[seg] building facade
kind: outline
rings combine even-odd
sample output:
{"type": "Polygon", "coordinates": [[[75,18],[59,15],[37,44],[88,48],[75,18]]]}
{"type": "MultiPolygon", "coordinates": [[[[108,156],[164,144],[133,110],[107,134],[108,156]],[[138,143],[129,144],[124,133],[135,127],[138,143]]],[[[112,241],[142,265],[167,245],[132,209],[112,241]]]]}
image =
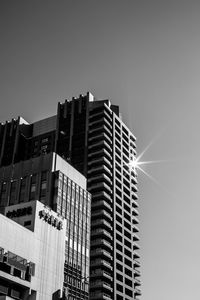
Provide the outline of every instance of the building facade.
{"type": "MultiPolygon", "coordinates": [[[[135,137],[121,119],[118,106],[112,105],[109,100],[96,100],[89,92],[87,95],[74,98],[70,101],[67,100],[63,103],[58,103],[57,115],[28,125],[22,118],[0,125],[0,170],[19,163],[23,165],[28,161],[44,159],[53,152],[80,172],[87,178],[87,190],[92,194],[91,211],[90,262],[90,273],[79,276],[79,272],[72,271],[76,278],[82,278],[82,280],[90,281],[90,300],[103,299],[129,300],[136,299],[140,294],[140,277],[139,266],[138,223],[137,174],[129,168],[129,164],[135,155],[135,137]]],[[[62,209],[68,213],[68,209],[47,193],[52,193],[53,181],[51,179],[44,199],[37,198],[46,203],[55,210],[62,209]]],[[[8,194],[11,198],[12,189],[8,189],[7,195],[5,195],[5,189],[2,184],[0,203],[0,208],[3,212],[3,208],[8,202],[8,194]]],[[[76,228],[67,233],[72,237],[76,235],[76,228]]],[[[39,180],[40,190],[42,187],[42,173],[39,180]]],[[[37,196],[42,197],[42,191],[38,190],[37,196]]],[[[66,265],[66,270],[70,268],[66,265]]]]}
{"type": "MultiPolygon", "coordinates": [[[[64,254],[65,260],[63,266],[63,295],[63,299],[89,299],[89,260],[90,238],[90,225],[91,203],[91,196],[86,190],[86,178],[59,156],[55,152],[38,156],[33,158],[0,168],[0,175],[1,189],[0,194],[1,212],[8,216],[6,207],[11,208],[15,205],[26,205],[35,199],[37,199],[55,212],[60,216],[65,219],[66,223],[64,230],[65,234],[65,243],[64,254]]],[[[45,299],[38,296],[34,299],[45,299]]],[[[43,219],[47,218],[44,214],[43,219]]]]}
{"type": "Polygon", "coordinates": [[[6,207],[5,212],[5,216],[0,213],[0,299],[45,300],[53,299],[56,300],[61,299],[63,286],[64,276],[65,248],[65,236],[66,220],[40,202],[38,201],[29,201],[31,202],[22,203],[6,207]]]}

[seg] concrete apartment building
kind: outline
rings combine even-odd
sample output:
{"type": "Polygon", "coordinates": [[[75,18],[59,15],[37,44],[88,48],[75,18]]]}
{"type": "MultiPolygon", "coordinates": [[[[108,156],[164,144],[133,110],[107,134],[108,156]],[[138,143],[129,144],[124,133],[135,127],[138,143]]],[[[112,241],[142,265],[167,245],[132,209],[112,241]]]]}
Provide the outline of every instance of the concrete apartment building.
{"type": "MultiPolygon", "coordinates": [[[[87,179],[83,188],[85,192],[78,194],[77,199],[84,199],[85,206],[83,207],[85,227],[84,239],[85,251],[85,260],[80,257],[76,259],[82,271],[70,268],[69,264],[65,264],[65,285],[69,299],[88,299],[79,297],[75,289],[83,285],[83,294],[79,293],[79,296],[88,297],[88,282],[90,282],[90,300],[96,300],[104,299],[129,300],[136,299],[141,293],[139,288],[140,282],[138,243],[138,226],[137,174],[129,168],[129,163],[136,153],[135,137],[121,119],[118,106],[112,105],[109,100],[97,100],[89,93],[86,95],[58,104],[57,114],[49,118],[30,124],[26,122],[20,117],[16,120],[0,125],[0,179],[1,183],[0,198],[0,209],[3,213],[6,206],[21,202],[36,199],[46,204],[63,216],[67,218],[70,211],[65,202],[71,192],[66,187],[62,188],[62,183],[58,185],[61,189],[56,195],[54,185],[58,183],[58,178],[62,178],[62,182],[66,182],[61,167],[65,163],[82,176],[87,179]],[[41,161],[51,160],[51,169],[45,175],[41,161]],[[64,162],[55,168],[55,156],[64,162]],[[27,175],[18,169],[25,169],[26,163],[30,171],[27,175]],[[90,218],[91,213],[91,235],[88,229],[90,218]],[[90,273],[89,268],[89,242],[90,244],[90,273]],[[13,185],[13,174],[17,174],[15,180],[13,185]],[[38,169],[40,173],[35,177],[38,169]],[[26,177],[26,184],[22,181],[26,177]],[[80,279],[78,284],[76,278],[80,279]]],[[[80,250],[82,246],[72,242],[74,236],[81,239],[80,228],[76,227],[71,230],[68,222],[66,236],[70,239],[65,242],[80,250]]],[[[74,254],[68,250],[67,254],[68,260],[73,265],[74,254]]],[[[79,206],[82,201],[74,203],[79,206]]],[[[77,226],[77,220],[72,220],[77,226]]],[[[80,187],[80,178],[77,183],[80,187]]]]}

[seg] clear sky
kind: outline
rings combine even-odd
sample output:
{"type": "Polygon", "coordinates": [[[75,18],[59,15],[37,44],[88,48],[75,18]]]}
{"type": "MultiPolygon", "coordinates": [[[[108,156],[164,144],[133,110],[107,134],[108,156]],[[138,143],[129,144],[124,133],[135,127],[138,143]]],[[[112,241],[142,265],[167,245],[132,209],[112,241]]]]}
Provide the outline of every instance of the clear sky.
{"type": "Polygon", "coordinates": [[[143,156],[143,160],[163,160],[144,168],[154,178],[154,182],[139,171],[138,177],[139,185],[141,254],[142,292],[141,300],[200,300],[200,178],[199,174],[200,164],[200,83],[200,2],[191,0],[156,0],[104,0],[72,0],[0,0],[0,121],[21,115],[30,122],[55,114],[57,107],[57,102],[90,91],[99,99],[109,98],[112,103],[120,106],[124,121],[137,137],[138,154],[151,142],[151,146],[143,156]]]}

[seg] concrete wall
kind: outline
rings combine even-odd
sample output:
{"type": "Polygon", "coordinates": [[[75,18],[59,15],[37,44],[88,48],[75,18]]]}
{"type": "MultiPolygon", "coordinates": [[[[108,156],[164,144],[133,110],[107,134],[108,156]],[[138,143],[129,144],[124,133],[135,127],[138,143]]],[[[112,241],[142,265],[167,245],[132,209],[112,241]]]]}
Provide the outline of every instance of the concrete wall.
{"type": "MultiPolygon", "coordinates": [[[[64,270],[65,234],[66,222],[54,212],[46,207],[41,203],[37,201],[33,201],[31,202],[11,206],[5,211],[12,211],[24,207],[28,205],[33,207],[33,213],[30,219],[34,220],[34,227],[32,231],[16,223],[17,219],[12,220],[0,214],[0,247],[12,252],[34,263],[35,263],[35,276],[32,276],[30,287],[35,291],[37,291],[36,296],[29,299],[48,300],[52,299],[52,295],[62,288],[64,279],[64,270]],[[39,212],[41,211],[45,211],[63,223],[63,229],[59,230],[44,219],[40,217],[39,212]]],[[[23,218],[17,221],[23,223],[23,218]]],[[[15,278],[13,275],[13,279],[15,282],[15,278]]]]}

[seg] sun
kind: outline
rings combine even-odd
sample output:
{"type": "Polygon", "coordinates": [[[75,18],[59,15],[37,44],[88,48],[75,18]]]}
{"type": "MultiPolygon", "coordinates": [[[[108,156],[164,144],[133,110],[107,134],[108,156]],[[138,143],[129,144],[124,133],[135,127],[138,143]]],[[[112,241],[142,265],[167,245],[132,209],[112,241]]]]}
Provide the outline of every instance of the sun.
{"type": "Polygon", "coordinates": [[[141,164],[138,159],[138,157],[137,159],[134,155],[130,160],[128,164],[129,168],[135,172],[136,172],[137,168],[138,168],[139,164],[141,164]]]}

